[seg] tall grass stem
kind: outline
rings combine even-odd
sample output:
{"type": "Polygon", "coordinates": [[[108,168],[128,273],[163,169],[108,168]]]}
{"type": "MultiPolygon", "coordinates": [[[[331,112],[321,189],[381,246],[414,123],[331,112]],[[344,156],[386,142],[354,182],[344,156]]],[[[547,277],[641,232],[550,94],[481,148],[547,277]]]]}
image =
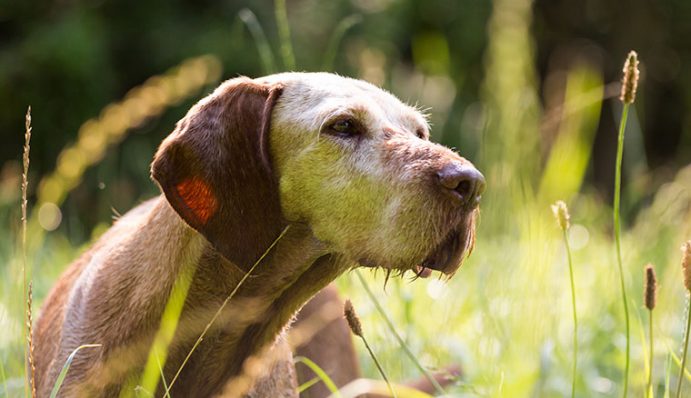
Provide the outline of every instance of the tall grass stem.
{"type": "Polygon", "coordinates": [[[624,103],[619,127],[617,151],[615,169],[615,185],[614,190],[613,213],[614,230],[617,260],[620,282],[622,301],[624,307],[626,338],[625,365],[623,387],[623,397],[627,397],[628,391],[628,382],[630,366],[630,320],[625,280],[621,252],[621,243],[620,208],[621,180],[624,138],[625,130],[630,103],[624,103]]]}
{"type": "Polygon", "coordinates": [[[691,305],[688,305],[687,322],[685,332],[684,342],[684,346],[681,361],[680,370],[676,392],[676,396],[677,398],[681,397],[682,384],[684,376],[685,365],[686,361],[688,347],[689,337],[691,325],[691,305]]]}
{"type": "Polygon", "coordinates": [[[239,14],[240,19],[245,23],[254,39],[264,72],[266,74],[271,74],[277,71],[275,60],[270,46],[263,29],[259,23],[255,14],[249,9],[245,8],[240,11],[239,14]]]}
{"type": "Polygon", "coordinates": [[[296,63],[292,45],[290,29],[286,6],[286,0],[275,0],[275,16],[279,34],[280,46],[284,66],[288,71],[292,71],[296,68],[296,63]]]}
{"type": "Polygon", "coordinates": [[[379,372],[386,383],[393,397],[397,398],[397,395],[387,376],[377,358],[364,336],[360,336],[364,344],[375,364],[379,372]]]}
{"type": "Polygon", "coordinates": [[[654,395],[652,389],[653,362],[654,354],[654,349],[653,326],[653,311],[648,309],[649,315],[649,371],[647,385],[647,390],[646,395],[652,398],[654,395]]]}
{"type": "Polygon", "coordinates": [[[390,331],[395,337],[401,347],[412,362],[418,369],[430,382],[437,392],[437,393],[444,396],[446,392],[429,371],[422,366],[397,331],[391,320],[373,293],[359,270],[356,269],[355,272],[366,293],[375,306],[390,331]]]}
{"type": "Polygon", "coordinates": [[[656,305],[657,281],[655,270],[653,264],[648,264],[644,270],[645,279],[644,290],[644,304],[649,313],[649,363],[646,396],[654,396],[652,389],[652,384],[654,356],[654,346],[653,323],[653,311],[656,305]]]}
{"type": "Polygon", "coordinates": [[[9,392],[6,373],[5,370],[4,363],[3,359],[5,358],[0,357],[0,383],[2,383],[5,395],[5,397],[10,397],[9,392]]]}
{"type": "Polygon", "coordinates": [[[577,311],[576,296],[573,266],[571,251],[568,236],[567,230],[563,229],[563,236],[567,253],[569,269],[571,292],[572,305],[573,323],[574,330],[573,333],[573,354],[572,377],[572,389],[571,394],[572,398],[575,397],[576,386],[577,368],[578,344],[578,326],[577,311]]]}
{"type": "Polygon", "coordinates": [[[339,46],[345,35],[352,27],[362,21],[362,16],[355,14],[347,17],[341,20],[332,34],[332,35],[327,46],[322,66],[322,71],[329,71],[333,70],[339,46]]]}
{"type": "MultiPolygon", "coordinates": [[[[25,117],[25,141],[23,149],[23,167],[21,189],[21,222],[22,236],[21,241],[22,263],[22,289],[24,309],[24,325],[23,329],[24,355],[25,370],[29,371],[32,360],[31,355],[31,347],[32,343],[30,330],[27,325],[31,322],[30,317],[31,312],[30,303],[27,292],[27,285],[28,281],[27,274],[28,263],[27,258],[27,215],[28,203],[27,199],[28,193],[28,176],[30,160],[30,144],[32,127],[31,126],[31,108],[29,105],[25,117]]],[[[25,392],[25,397],[30,396],[30,384],[34,385],[33,374],[29,374],[24,378],[25,392]]]]}

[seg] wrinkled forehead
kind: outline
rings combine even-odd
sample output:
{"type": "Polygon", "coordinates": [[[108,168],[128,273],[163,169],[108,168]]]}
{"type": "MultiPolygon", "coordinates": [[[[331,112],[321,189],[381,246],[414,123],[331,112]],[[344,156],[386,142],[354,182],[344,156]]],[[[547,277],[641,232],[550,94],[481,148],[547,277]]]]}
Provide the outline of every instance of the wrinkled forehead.
{"type": "Polygon", "coordinates": [[[257,79],[262,82],[283,84],[284,89],[274,110],[274,117],[281,121],[297,123],[310,130],[318,130],[325,121],[344,115],[367,118],[370,123],[404,128],[413,131],[420,129],[428,129],[427,119],[416,109],[403,103],[391,94],[373,85],[362,81],[326,73],[284,73],[257,79]]]}

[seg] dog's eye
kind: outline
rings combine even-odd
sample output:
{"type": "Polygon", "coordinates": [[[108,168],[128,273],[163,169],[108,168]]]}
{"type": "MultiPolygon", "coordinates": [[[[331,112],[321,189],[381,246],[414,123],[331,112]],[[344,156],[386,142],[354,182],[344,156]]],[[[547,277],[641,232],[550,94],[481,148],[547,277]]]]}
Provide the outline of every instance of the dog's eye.
{"type": "Polygon", "coordinates": [[[352,121],[347,119],[343,119],[334,122],[328,126],[328,131],[333,134],[338,136],[345,137],[350,137],[355,136],[359,134],[356,124],[352,121]]]}
{"type": "Polygon", "coordinates": [[[421,129],[417,129],[416,132],[417,137],[424,140],[425,139],[425,134],[423,130],[421,129]]]}

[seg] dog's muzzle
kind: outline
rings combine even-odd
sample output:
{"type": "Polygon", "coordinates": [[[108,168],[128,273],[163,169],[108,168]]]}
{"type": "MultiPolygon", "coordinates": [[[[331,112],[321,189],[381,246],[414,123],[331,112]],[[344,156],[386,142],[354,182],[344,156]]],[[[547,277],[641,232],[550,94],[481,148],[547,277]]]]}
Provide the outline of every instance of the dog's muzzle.
{"type": "Polygon", "coordinates": [[[474,240],[474,227],[476,213],[481,197],[486,185],[484,176],[474,167],[470,164],[457,161],[450,161],[436,172],[438,187],[451,201],[453,208],[449,211],[456,211],[461,213],[461,221],[449,230],[447,234],[422,262],[418,268],[419,275],[425,275],[428,269],[440,271],[446,274],[451,274],[456,271],[467,251],[471,251],[474,240]]]}

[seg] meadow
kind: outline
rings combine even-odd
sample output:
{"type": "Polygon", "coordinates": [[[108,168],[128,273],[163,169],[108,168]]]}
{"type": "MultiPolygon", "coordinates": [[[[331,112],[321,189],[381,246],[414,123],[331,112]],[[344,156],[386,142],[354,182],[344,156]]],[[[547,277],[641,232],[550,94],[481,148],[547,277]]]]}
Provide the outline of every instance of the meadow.
{"type": "MultiPolygon", "coordinates": [[[[595,137],[603,117],[613,117],[611,135],[615,141],[625,105],[620,99],[621,75],[608,79],[599,67],[576,59],[551,80],[557,88],[547,100],[536,70],[530,1],[496,0],[488,20],[482,77],[478,84],[478,99],[464,102],[461,132],[444,128],[458,118],[447,86],[455,87],[459,79],[450,68],[448,43],[437,36],[425,35],[414,50],[420,62],[411,69],[388,69],[378,52],[362,47],[354,76],[380,84],[406,100],[431,107],[433,139],[454,147],[475,163],[487,179],[475,249],[454,278],[392,278],[385,284],[384,272],[352,271],[336,280],[343,297],[351,300],[359,315],[364,335],[391,382],[398,383],[421,376],[418,366],[404,351],[408,349],[424,368],[433,371],[457,363],[463,374],[436,396],[471,397],[556,397],[675,396],[691,394],[691,372],[680,372],[689,307],[689,292],[685,289],[681,245],[691,239],[691,160],[682,156],[672,167],[654,168],[645,166],[641,114],[648,104],[641,100],[630,103],[623,142],[623,170],[617,170],[617,148],[609,148],[606,165],[594,164],[595,137]],[[590,182],[597,166],[609,174],[622,173],[621,208],[614,207],[619,189],[604,192],[590,182]],[[652,326],[644,295],[645,265],[654,264],[658,286],[652,326]],[[562,199],[570,212],[570,227],[563,232],[550,207],[562,199]],[[573,297],[576,304],[578,328],[574,342],[573,297]],[[389,318],[406,347],[397,339],[385,318],[389,318]],[[360,274],[375,297],[367,295],[360,274]],[[650,352],[651,330],[654,352],[650,352]]],[[[111,217],[128,208],[112,209],[107,195],[119,169],[113,153],[127,150],[129,167],[141,170],[134,178],[141,187],[135,201],[157,194],[153,182],[147,182],[149,160],[154,150],[129,139],[149,120],[163,117],[174,108],[200,99],[221,81],[235,75],[215,53],[204,53],[178,60],[138,84],[84,121],[71,141],[59,149],[53,168],[41,173],[23,173],[20,151],[12,169],[5,168],[0,183],[0,218],[5,226],[0,252],[0,396],[17,397],[25,395],[27,280],[32,282],[31,316],[36,317],[43,299],[64,268],[111,224],[111,217]],[[92,197],[102,201],[93,223],[84,223],[73,192],[84,184],[95,184],[101,192],[92,197]],[[22,174],[29,176],[26,224],[22,222],[22,174]]],[[[252,45],[263,73],[302,68],[299,61],[305,45],[291,34],[291,11],[282,0],[275,1],[274,22],[258,18],[249,8],[239,12],[237,28],[252,45]]],[[[336,70],[349,33],[364,21],[355,13],[333,25],[319,64],[326,70],[336,70]]],[[[365,377],[382,379],[364,345],[355,340],[365,377]]],[[[34,107],[31,116],[34,122],[47,117],[34,107]]],[[[24,135],[29,125],[17,125],[12,134],[24,135]]],[[[612,54],[622,68],[627,52],[612,54]]],[[[33,127],[32,139],[50,132],[33,127]]],[[[643,69],[649,61],[642,52],[639,57],[643,69]]],[[[647,83],[644,77],[638,84],[641,91],[647,83]]]]}

